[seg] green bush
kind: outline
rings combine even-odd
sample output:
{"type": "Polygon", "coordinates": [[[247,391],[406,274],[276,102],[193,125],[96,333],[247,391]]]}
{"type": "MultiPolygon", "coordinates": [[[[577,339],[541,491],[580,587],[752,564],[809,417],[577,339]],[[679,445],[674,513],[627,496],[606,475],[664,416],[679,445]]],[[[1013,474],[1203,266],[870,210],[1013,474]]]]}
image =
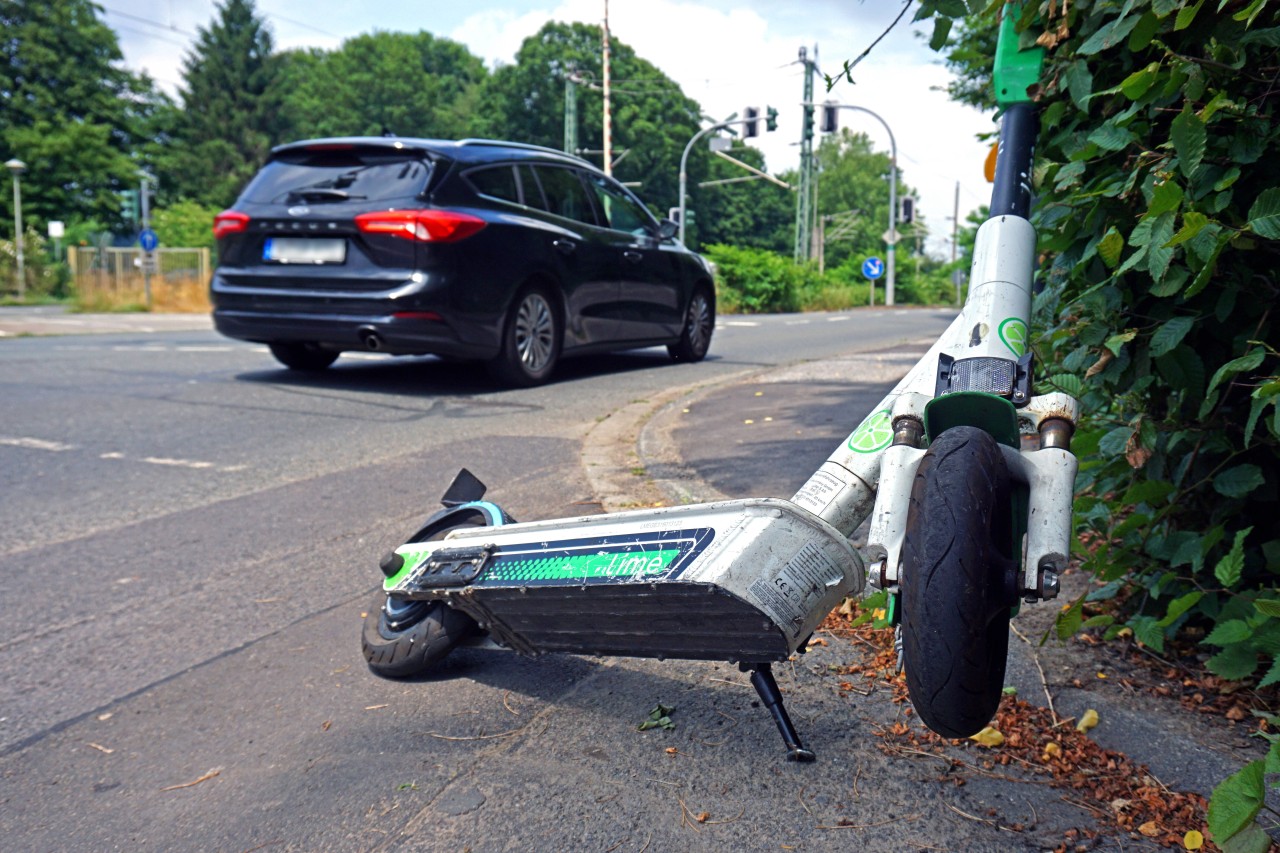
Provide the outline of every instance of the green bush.
{"type": "Polygon", "coordinates": [[[704,254],[716,267],[717,298],[719,310],[725,313],[760,313],[797,311],[800,307],[799,294],[811,272],[807,268],[798,266],[789,259],[770,251],[716,244],[706,247],[704,254]]]}
{"type": "MultiPolygon", "coordinates": [[[[68,295],[70,286],[70,275],[66,264],[52,260],[48,241],[34,229],[25,229],[23,260],[25,287],[25,302],[36,303],[62,299],[68,295]]],[[[15,301],[18,293],[16,244],[12,239],[0,240],[0,297],[8,301],[15,301]]]]}

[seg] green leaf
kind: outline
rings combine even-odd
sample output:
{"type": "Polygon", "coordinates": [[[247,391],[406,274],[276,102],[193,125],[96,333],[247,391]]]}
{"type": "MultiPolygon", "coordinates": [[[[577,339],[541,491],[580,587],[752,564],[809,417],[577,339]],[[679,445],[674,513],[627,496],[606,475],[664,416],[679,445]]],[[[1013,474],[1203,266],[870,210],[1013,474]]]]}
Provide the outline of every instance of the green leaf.
{"type": "Polygon", "coordinates": [[[1129,427],[1117,427],[1106,434],[1099,442],[1099,453],[1108,457],[1118,457],[1122,455],[1134,431],[1129,427]]]}
{"type": "Polygon", "coordinates": [[[1121,18],[1113,20],[1096,30],[1090,38],[1076,50],[1078,55],[1088,56],[1113,47],[1125,40],[1141,18],[1138,14],[1132,14],[1121,18]]]}
{"type": "Polygon", "coordinates": [[[1061,392],[1078,398],[1083,392],[1083,384],[1077,375],[1070,374],[1054,374],[1043,381],[1051,388],[1061,392]]]}
{"type": "Polygon", "coordinates": [[[1202,640],[1202,643],[1225,647],[1246,641],[1252,634],[1252,629],[1244,620],[1229,620],[1217,624],[1212,632],[1202,640]]]}
{"type": "Polygon", "coordinates": [[[1202,592],[1197,590],[1188,593],[1173,600],[1169,605],[1164,616],[1158,623],[1161,627],[1167,627],[1198,603],[1203,596],[1202,592]]]}
{"type": "Polygon", "coordinates": [[[1244,437],[1244,445],[1247,449],[1251,444],[1253,435],[1257,423],[1264,409],[1269,405],[1275,405],[1276,401],[1273,397],[1268,397],[1260,396],[1255,390],[1254,397],[1249,415],[1247,419],[1244,437]]]}
{"type": "Polygon", "coordinates": [[[1255,607],[1260,613],[1268,616],[1280,618],[1280,599],[1258,599],[1253,602],[1255,607]]]}
{"type": "Polygon", "coordinates": [[[1220,367],[1214,374],[1210,381],[1206,394],[1212,393],[1224,379],[1242,372],[1252,370],[1259,366],[1263,360],[1265,354],[1263,349],[1255,348],[1251,352],[1230,361],[1220,367]]]}
{"type": "Polygon", "coordinates": [[[1253,528],[1249,527],[1236,533],[1232,547],[1227,555],[1220,559],[1214,569],[1215,576],[1222,585],[1227,588],[1234,587],[1239,581],[1242,574],[1244,561],[1243,546],[1244,541],[1253,528]]]}
{"type": "MultiPolygon", "coordinates": [[[[1265,687],[1275,683],[1280,682],[1280,659],[1276,659],[1272,664],[1263,678],[1259,683],[1259,687],[1265,687]]],[[[1272,764],[1272,754],[1268,754],[1268,764],[1272,764]]],[[[1280,767],[1279,767],[1269,772],[1280,772],[1280,767]]],[[[1277,744],[1273,744],[1274,749],[1277,744]]]]}
{"type": "Polygon", "coordinates": [[[1132,73],[1120,84],[1121,91],[1131,100],[1137,100],[1147,93],[1156,79],[1156,73],[1159,68],[1159,64],[1154,62],[1145,67],[1132,73]]]}
{"type": "Polygon", "coordinates": [[[1134,133],[1126,128],[1119,127],[1111,123],[1105,123],[1087,137],[1089,141],[1108,151],[1118,151],[1123,149],[1133,142],[1135,138],[1134,133]]]}
{"type": "Polygon", "coordinates": [[[1121,333],[1113,335],[1106,340],[1104,346],[1114,354],[1119,355],[1124,344],[1132,341],[1137,335],[1137,331],[1131,329],[1121,333]]]}
{"type": "Polygon", "coordinates": [[[1152,356],[1160,356],[1170,352],[1181,343],[1183,339],[1195,324],[1195,318],[1186,316],[1177,316],[1164,323],[1152,336],[1150,346],[1150,352],[1152,356]]]}
{"type": "Polygon", "coordinates": [[[1270,837],[1267,832],[1255,823],[1246,827],[1234,835],[1220,842],[1219,846],[1223,853],[1268,853],[1272,846],[1270,837]]]}
{"type": "Polygon", "coordinates": [[[1175,490],[1175,486],[1170,482],[1159,480],[1145,480],[1135,484],[1127,490],[1121,500],[1122,504],[1135,504],[1144,503],[1154,506],[1163,502],[1175,490]]]}
{"type": "Polygon", "coordinates": [[[1204,122],[1188,106],[1173,120],[1170,135],[1178,156],[1180,171],[1189,179],[1200,166],[1204,156],[1207,138],[1204,122]]]}
{"type": "Polygon", "coordinates": [[[930,47],[935,51],[940,51],[945,45],[951,29],[953,21],[950,17],[940,16],[935,19],[934,29],[930,42],[930,47]]]}
{"type": "Polygon", "coordinates": [[[1166,245],[1171,247],[1179,245],[1192,239],[1199,235],[1210,221],[1208,217],[1198,212],[1190,211],[1184,215],[1183,226],[1166,245]]]}
{"type": "Polygon", "coordinates": [[[1253,232],[1267,239],[1280,239],[1280,187],[1272,187],[1261,192],[1251,207],[1248,216],[1248,224],[1253,232]]]}
{"type": "Polygon", "coordinates": [[[1135,639],[1159,653],[1164,653],[1164,631],[1155,618],[1148,616],[1136,616],[1128,622],[1129,627],[1133,630],[1135,639]]]}
{"type": "Polygon", "coordinates": [[[1264,761],[1258,760],[1249,763],[1241,770],[1219,783],[1212,793],[1208,809],[1208,828],[1216,840],[1224,840],[1237,833],[1252,822],[1262,807],[1265,796],[1264,761]]]}
{"type": "Polygon", "coordinates": [[[1247,644],[1237,644],[1227,648],[1222,652],[1211,657],[1206,663],[1207,668],[1212,672],[1227,680],[1238,681],[1250,677],[1257,668],[1258,658],[1256,650],[1247,644]]]}
{"type": "Polygon", "coordinates": [[[1190,26],[1198,12],[1204,4],[1205,0],[1198,0],[1194,6],[1188,7],[1184,6],[1179,11],[1175,21],[1174,30],[1176,31],[1184,29],[1190,26]]]}
{"type": "Polygon", "coordinates": [[[1083,620],[1082,611],[1084,600],[1083,596],[1074,601],[1067,609],[1060,612],[1056,618],[1056,633],[1060,640],[1067,640],[1081,629],[1083,620]]]}
{"type": "Polygon", "coordinates": [[[1108,267],[1114,269],[1119,262],[1124,245],[1124,239],[1115,228],[1111,227],[1098,245],[1097,249],[1099,255],[1108,267]]]}
{"type": "Polygon", "coordinates": [[[1077,108],[1083,111],[1087,109],[1088,102],[1093,93],[1093,77],[1088,65],[1084,62],[1078,60],[1068,65],[1062,77],[1077,108]]]}
{"type": "Polygon", "coordinates": [[[1252,464],[1242,464],[1225,470],[1214,477],[1213,484],[1214,490],[1225,496],[1233,498],[1240,498],[1245,497],[1264,483],[1263,473],[1259,466],[1252,464]]]}

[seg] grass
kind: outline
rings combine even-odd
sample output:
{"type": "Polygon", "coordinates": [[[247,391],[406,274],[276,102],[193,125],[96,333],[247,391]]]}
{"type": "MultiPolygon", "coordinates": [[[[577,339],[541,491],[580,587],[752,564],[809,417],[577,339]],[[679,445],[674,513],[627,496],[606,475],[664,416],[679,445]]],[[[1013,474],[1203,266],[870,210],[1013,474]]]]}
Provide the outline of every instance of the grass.
{"type": "Polygon", "coordinates": [[[144,288],[140,282],[135,286],[117,288],[111,287],[97,287],[87,278],[83,280],[81,287],[73,303],[73,310],[82,313],[121,313],[140,312],[187,313],[209,313],[211,309],[205,282],[195,278],[181,278],[171,280],[158,276],[153,279],[151,286],[151,307],[147,308],[144,288]]]}

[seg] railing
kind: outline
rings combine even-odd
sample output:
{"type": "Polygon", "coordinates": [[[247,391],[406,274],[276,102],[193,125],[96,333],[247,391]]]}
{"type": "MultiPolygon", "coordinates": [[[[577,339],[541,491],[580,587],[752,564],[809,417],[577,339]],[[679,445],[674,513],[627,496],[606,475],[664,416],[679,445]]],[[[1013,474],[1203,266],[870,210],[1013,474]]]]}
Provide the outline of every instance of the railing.
{"type": "Polygon", "coordinates": [[[210,273],[210,250],[206,248],[160,248],[156,250],[157,270],[150,275],[150,306],[147,297],[147,284],[143,266],[144,256],[139,248],[100,248],[75,246],[68,249],[68,260],[77,299],[84,308],[119,308],[134,305],[160,311],[200,312],[210,310],[207,291],[210,273]]]}

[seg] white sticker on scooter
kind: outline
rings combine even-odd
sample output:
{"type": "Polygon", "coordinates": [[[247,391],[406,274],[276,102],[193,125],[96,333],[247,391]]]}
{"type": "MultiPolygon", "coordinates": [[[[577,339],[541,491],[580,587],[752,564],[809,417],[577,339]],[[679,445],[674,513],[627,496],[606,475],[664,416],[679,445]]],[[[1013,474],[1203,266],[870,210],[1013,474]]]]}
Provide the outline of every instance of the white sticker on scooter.
{"type": "Polygon", "coordinates": [[[806,543],[772,580],[758,579],[750,585],[749,590],[758,607],[771,616],[774,622],[788,631],[793,639],[798,637],[806,617],[823,597],[829,586],[840,582],[842,575],[840,568],[825,551],[813,543],[806,543]]]}
{"type": "Polygon", "coordinates": [[[815,472],[796,495],[792,498],[792,502],[816,515],[820,515],[840,493],[845,485],[839,478],[828,472],[819,470],[815,472]]]}

